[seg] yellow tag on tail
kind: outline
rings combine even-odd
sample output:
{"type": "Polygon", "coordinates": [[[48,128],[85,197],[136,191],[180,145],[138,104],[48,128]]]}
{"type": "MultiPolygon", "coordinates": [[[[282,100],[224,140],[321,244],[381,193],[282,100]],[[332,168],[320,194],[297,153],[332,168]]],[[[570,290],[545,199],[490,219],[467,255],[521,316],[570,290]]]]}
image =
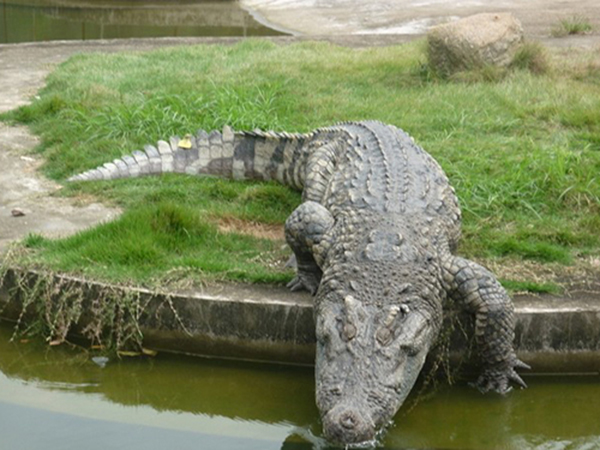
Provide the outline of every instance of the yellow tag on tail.
{"type": "Polygon", "coordinates": [[[178,143],[178,147],[184,149],[189,149],[192,147],[191,136],[190,134],[186,134],[178,143]]]}

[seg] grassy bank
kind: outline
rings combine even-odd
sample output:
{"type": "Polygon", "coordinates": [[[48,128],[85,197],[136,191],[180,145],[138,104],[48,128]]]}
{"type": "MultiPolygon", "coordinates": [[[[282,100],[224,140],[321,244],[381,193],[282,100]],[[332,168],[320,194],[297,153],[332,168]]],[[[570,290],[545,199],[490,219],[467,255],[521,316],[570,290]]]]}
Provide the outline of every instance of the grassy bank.
{"type": "MultiPolygon", "coordinates": [[[[302,131],[346,120],[377,119],[397,125],[409,132],[445,169],[460,198],[464,216],[463,255],[480,259],[504,257],[510,265],[525,260],[566,264],[600,253],[600,65],[579,59],[552,62],[544,74],[518,69],[491,77],[475,73],[452,80],[437,79],[427,68],[423,43],[368,49],[341,48],[320,42],[283,46],[261,41],[246,41],[233,46],[195,46],[141,53],[78,56],[61,65],[48,79],[48,84],[34,103],[3,117],[27,124],[43,139],[38,150],[47,161],[43,169],[49,177],[59,180],[141,148],[144,144],[203,128],[209,130],[228,124],[237,129],[255,128],[302,131]]],[[[281,224],[299,201],[299,195],[281,187],[182,176],[69,184],[61,193],[86,199],[97,196],[127,209],[122,219],[67,239],[52,241],[34,235],[25,240],[25,260],[59,269],[80,272],[110,280],[161,281],[175,273],[253,281],[279,282],[291,277],[282,267],[285,256],[280,238],[255,236],[256,223],[281,224]],[[235,224],[233,233],[224,223],[235,224]]]]}

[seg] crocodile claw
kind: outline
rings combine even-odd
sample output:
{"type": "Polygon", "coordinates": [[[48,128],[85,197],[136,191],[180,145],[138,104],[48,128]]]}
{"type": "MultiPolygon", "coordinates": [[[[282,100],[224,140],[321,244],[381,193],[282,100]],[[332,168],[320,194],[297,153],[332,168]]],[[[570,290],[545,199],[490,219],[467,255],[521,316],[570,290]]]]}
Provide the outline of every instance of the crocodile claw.
{"type": "Polygon", "coordinates": [[[508,377],[509,379],[517,384],[522,388],[527,388],[527,385],[521,377],[513,370],[509,373],[508,377]]]}
{"type": "Polygon", "coordinates": [[[521,377],[516,373],[515,368],[530,369],[530,366],[517,359],[516,359],[504,367],[489,368],[484,370],[475,383],[472,383],[473,386],[483,393],[491,391],[504,395],[508,393],[512,390],[510,383],[511,381],[523,388],[527,388],[527,385],[521,377]]]}
{"type": "Polygon", "coordinates": [[[287,286],[292,292],[298,291],[305,290],[311,293],[311,295],[315,295],[319,286],[320,282],[319,277],[309,273],[298,273],[291,282],[288,283],[287,286]]]}
{"type": "Polygon", "coordinates": [[[517,359],[514,363],[514,368],[524,369],[529,370],[531,370],[531,367],[527,364],[517,359]]]}

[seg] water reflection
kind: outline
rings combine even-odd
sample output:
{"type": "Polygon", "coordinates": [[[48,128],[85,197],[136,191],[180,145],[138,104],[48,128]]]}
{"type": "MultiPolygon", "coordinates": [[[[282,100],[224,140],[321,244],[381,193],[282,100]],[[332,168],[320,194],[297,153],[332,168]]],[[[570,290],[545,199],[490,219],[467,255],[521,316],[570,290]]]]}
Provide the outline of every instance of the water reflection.
{"type": "Polygon", "coordinates": [[[265,27],[259,23],[245,10],[240,7],[237,1],[230,0],[216,1],[189,1],[181,0],[130,1],[104,0],[99,1],[77,0],[0,0],[0,43],[12,43],[57,40],[73,40],[106,39],[139,37],[204,36],[254,36],[277,35],[282,33],[265,27]]]}
{"type": "MultiPolygon", "coordinates": [[[[7,344],[11,331],[0,326],[0,426],[1,444],[10,443],[10,449],[42,448],[49,450],[74,448],[99,449],[113,448],[144,449],[160,448],[261,449],[307,450],[328,448],[320,437],[318,415],[314,402],[312,369],[185,358],[160,355],[156,359],[109,361],[104,368],[92,361],[88,354],[63,348],[40,347],[34,343],[7,344]]],[[[530,379],[529,390],[515,392],[506,397],[484,396],[465,386],[454,386],[422,400],[411,410],[403,408],[384,437],[380,448],[393,449],[526,449],[547,450],[600,448],[599,405],[594,399],[600,398],[600,383],[597,377],[567,379],[547,378],[530,379]]]]}

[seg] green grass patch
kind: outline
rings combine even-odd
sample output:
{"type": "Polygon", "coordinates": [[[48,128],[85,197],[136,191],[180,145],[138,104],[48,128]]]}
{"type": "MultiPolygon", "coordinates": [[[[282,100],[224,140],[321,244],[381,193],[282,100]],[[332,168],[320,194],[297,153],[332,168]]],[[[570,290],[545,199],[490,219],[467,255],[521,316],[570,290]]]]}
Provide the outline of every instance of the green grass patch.
{"type": "Polygon", "coordinates": [[[235,217],[242,221],[275,224],[283,224],[288,215],[300,202],[300,194],[280,185],[272,183],[255,183],[214,178],[200,178],[179,174],[166,174],[159,177],[150,177],[134,179],[121,179],[109,181],[68,183],[58,195],[69,196],[101,197],[118,206],[128,209],[134,209],[140,206],[162,203],[172,203],[192,209],[205,217],[235,217]]]}
{"type": "MultiPolygon", "coordinates": [[[[567,60],[558,71],[538,47],[525,49],[513,68],[499,76],[475,76],[459,80],[440,80],[427,70],[424,41],[393,47],[354,49],[312,42],[284,46],[258,40],[248,40],[232,46],[190,46],[139,53],[79,55],[67,61],[48,77],[48,84],[33,103],[1,117],[27,124],[43,139],[37,151],[45,157],[44,173],[58,181],[170,136],[229,125],[239,129],[261,128],[300,132],[346,120],[376,119],[402,127],[442,164],[457,192],[464,214],[464,238],[461,252],[469,257],[501,256],[568,263],[579,255],[600,253],[600,115],[600,94],[597,77],[569,70],[567,60]],[[544,70],[534,69],[544,61],[544,70]]],[[[103,198],[128,210],[123,219],[65,240],[46,241],[34,246],[33,257],[61,270],[84,270],[115,278],[147,279],[175,267],[211,273],[221,269],[224,277],[254,281],[282,280],[286,276],[270,262],[281,259],[279,245],[246,236],[231,238],[213,230],[216,218],[229,216],[241,221],[281,224],[301,199],[298,194],[279,186],[172,175],[152,178],[68,184],[60,195],[103,198]],[[175,227],[171,238],[151,216],[165,210],[165,204],[194,215],[194,220],[175,227]],[[241,268],[239,258],[256,264],[255,269],[241,268]],[[97,241],[96,251],[88,241],[97,241]],[[251,246],[262,250],[252,254],[251,246]]]]}
{"type": "Polygon", "coordinates": [[[510,65],[514,68],[530,71],[532,73],[540,75],[549,71],[549,61],[545,47],[538,42],[526,42],[517,50],[510,65]]]}
{"type": "Polygon", "coordinates": [[[497,243],[492,250],[497,256],[518,255],[525,259],[530,259],[545,262],[558,262],[566,264],[571,262],[571,256],[569,251],[565,248],[559,245],[541,241],[533,240],[520,239],[512,236],[497,243]]]}
{"type": "Polygon", "coordinates": [[[528,292],[538,294],[557,294],[561,291],[560,287],[554,284],[550,283],[544,283],[528,282],[509,280],[501,280],[501,284],[508,290],[512,292],[528,292]]]}
{"type": "Polygon", "coordinates": [[[590,33],[593,29],[593,28],[590,22],[586,17],[578,15],[564,18],[551,28],[551,35],[555,37],[562,37],[570,35],[580,35],[590,33]]]}
{"type": "Polygon", "coordinates": [[[123,282],[135,281],[150,284],[158,283],[171,270],[184,270],[187,276],[195,276],[197,280],[210,279],[230,279],[251,282],[279,283],[289,279],[290,273],[283,270],[276,271],[267,269],[268,265],[276,263],[282,268],[286,255],[278,242],[266,239],[259,239],[236,233],[221,233],[215,224],[203,219],[199,212],[193,208],[170,203],[158,203],[130,209],[118,219],[64,239],[52,240],[36,235],[30,235],[22,242],[26,248],[34,250],[34,260],[60,271],[83,274],[123,282]]]}

